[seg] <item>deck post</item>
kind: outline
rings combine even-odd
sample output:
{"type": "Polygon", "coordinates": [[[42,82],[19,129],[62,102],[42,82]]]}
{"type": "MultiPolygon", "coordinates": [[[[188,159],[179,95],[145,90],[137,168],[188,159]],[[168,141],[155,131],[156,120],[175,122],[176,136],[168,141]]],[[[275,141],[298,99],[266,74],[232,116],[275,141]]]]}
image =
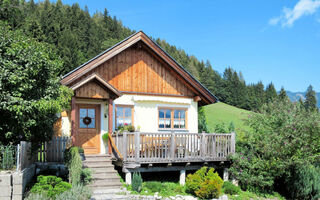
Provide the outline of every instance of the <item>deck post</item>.
{"type": "Polygon", "coordinates": [[[125,181],[127,185],[131,185],[132,181],[132,179],[131,181],[132,177],[131,172],[126,172],[125,175],[125,181]]]}
{"type": "Polygon", "coordinates": [[[205,152],[206,146],[206,133],[203,131],[201,135],[201,152],[200,154],[202,159],[205,160],[206,154],[206,150],[205,152]]]}
{"type": "Polygon", "coordinates": [[[171,143],[170,150],[171,156],[171,160],[174,161],[176,144],[175,139],[175,134],[173,130],[171,133],[171,143]]]}
{"type": "Polygon", "coordinates": [[[138,162],[139,162],[140,154],[140,132],[135,132],[135,137],[134,135],[135,139],[134,138],[135,145],[135,161],[138,162]]]}
{"type": "Polygon", "coordinates": [[[228,168],[224,168],[223,171],[223,181],[228,181],[229,179],[229,172],[228,168]]]}
{"type": "Polygon", "coordinates": [[[186,177],[186,170],[180,170],[180,176],[179,181],[180,185],[185,185],[186,177]]]}
{"type": "Polygon", "coordinates": [[[235,132],[232,132],[231,135],[231,152],[232,154],[235,153],[235,132]]]}
{"type": "Polygon", "coordinates": [[[125,132],[127,131],[123,132],[123,152],[122,150],[123,154],[123,160],[126,161],[127,159],[127,132],[125,132]]]}

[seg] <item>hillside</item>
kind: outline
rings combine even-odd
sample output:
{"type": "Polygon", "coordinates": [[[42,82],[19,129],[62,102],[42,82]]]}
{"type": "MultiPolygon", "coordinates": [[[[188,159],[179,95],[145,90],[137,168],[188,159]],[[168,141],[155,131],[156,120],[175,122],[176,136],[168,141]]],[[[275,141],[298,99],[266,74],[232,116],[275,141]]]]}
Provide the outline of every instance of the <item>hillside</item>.
{"type": "Polygon", "coordinates": [[[236,133],[242,134],[240,133],[244,131],[242,130],[249,130],[249,127],[245,125],[245,124],[244,120],[248,117],[251,112],[246,110],[235,107],[221,102],[217,102],[219,103],[212,104],[204,107],[204,109],[207,121],[210,131],[213,131],[217,123],[224,123],[228,126],[232,121],[234,124],[236,129],[236,133]]]}

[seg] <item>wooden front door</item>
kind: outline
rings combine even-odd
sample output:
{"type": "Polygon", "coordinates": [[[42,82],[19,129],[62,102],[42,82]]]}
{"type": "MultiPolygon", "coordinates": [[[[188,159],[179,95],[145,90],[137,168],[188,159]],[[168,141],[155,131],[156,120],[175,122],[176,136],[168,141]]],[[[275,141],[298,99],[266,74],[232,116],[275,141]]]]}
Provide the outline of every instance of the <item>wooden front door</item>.
{"type": "Polygon", "coordinates": [[[85,154],[95,154],[100,153],[100,105],[98,105],[78,104],[77,107],[78,107],[77,111],[77,130],[78,128],[76,140],[77,146],[83,147],[85,154]]]}

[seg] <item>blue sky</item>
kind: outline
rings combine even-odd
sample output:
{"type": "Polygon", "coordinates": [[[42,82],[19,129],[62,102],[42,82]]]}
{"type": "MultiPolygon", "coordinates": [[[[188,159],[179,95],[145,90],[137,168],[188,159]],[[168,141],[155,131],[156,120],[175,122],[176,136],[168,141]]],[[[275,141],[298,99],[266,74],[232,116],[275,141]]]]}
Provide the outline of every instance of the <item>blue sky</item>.
{"type": "Polygon", "coordinates": [[[69,5],[77,1],[83,9],[86,4],[91,14],[98,10],[102,12],[106,7],[109,11],[110,15],[114,15],[123,22],[125,26],[135,30],[142,30],[151,37],[164,39],[171,44],[183,49],[190,55],[194,55],[200,59],[210,61],[214,69],[221,73],[229,66],[238,71],[242,71],[247,83],[255,83],[261,80],[265,85],[271,82],[275,84],[277,90],[284,86],[286,90],[295,91],[305,91],[310,83],[316,91],[320,91],[320,0],[261,0],[257,1],[249,0],[212,0],[202,1],[190,0],[186,1],[178,0],[160,0],[156,1],[146,0],[93,0],[89,1],[79,0],[61,0],[69,5]]]}

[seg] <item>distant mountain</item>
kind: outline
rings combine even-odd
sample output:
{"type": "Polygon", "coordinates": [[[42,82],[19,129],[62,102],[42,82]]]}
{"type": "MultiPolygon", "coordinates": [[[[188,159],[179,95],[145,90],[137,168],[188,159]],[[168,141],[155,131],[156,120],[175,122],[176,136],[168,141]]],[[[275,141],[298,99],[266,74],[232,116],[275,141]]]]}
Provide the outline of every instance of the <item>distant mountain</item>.
{"type": "MultiPolygon", "coordinates": [[[[306,92],[296,92],[286,91],[288,96],[289,97],[291,101],[295,102],[299,100],[302,96],[303,101],[305,98],[305,96],[306,92]]],[[[317,102],[319,109],[320,107],[320,93],[316,93],[317,102]]]]}

